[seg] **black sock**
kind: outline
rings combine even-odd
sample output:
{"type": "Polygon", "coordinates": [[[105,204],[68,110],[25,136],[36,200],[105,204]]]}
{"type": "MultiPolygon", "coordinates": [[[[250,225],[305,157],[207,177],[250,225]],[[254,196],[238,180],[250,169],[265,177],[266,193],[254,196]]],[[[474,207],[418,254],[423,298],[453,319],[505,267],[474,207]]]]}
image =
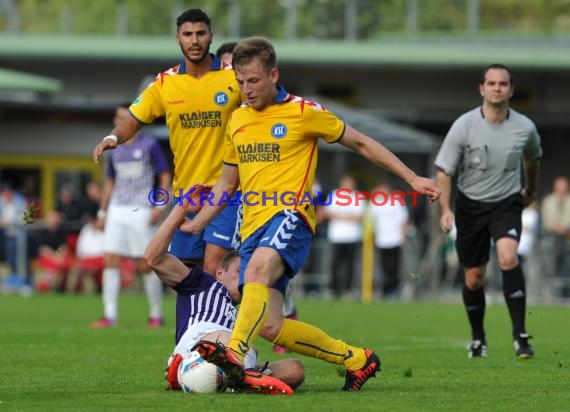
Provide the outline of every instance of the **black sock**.
{"type": "Polygon", "coordinates": [[[521,267],[520,265],[510,270],[503,270],[503,291],[505,299],[511,319],[513,327],[513,336],[517,336],[522,333],[526,333],[525,322],[526,296],[525,281],[521,267]]]}
{"type": "Polygon", "coordinates": [[[484,289],[482,288],[475,290],[470,290],[464,283],[462,292],[464,304],[465,306],[472,331],[472,340],[478,340],[485,341],[485,334],[483,326],[483,322],[486,304],[485,299],[484,289]]]}

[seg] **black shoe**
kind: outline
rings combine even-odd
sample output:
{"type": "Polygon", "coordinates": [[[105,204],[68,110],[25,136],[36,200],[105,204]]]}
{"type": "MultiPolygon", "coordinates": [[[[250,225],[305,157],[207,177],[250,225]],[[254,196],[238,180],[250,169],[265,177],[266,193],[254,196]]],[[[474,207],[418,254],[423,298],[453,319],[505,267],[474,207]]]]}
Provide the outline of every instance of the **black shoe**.
{"type": "Polygon", "coordinates": [[[533,337],[525,333],[523,333],[514,338],[513,344],[515,349],[516,355],[518,359],[531,359],[534,355],[534,351],[533,347],[529,344],[529,340],[533,337]]]}
{"type": "Polygon", "coordinates": [[[483,358],[487,357],[487,344],[485,340],[473,340],[467,347],[468,353],[468,357],[470,358],[474,358],[479,357],[483,358]]]}
{"type": "Polygon", "coordinates": [[[357,370],[351,370],[347,369],[345,375],[345,384],[341,389],[345,391],[359,391],[366,381],[372,377],[374,377],[377,371],[380,371],[381,362],[378,356],[370,349],[364,349],[367,360],[363,367],[357,370]]]}

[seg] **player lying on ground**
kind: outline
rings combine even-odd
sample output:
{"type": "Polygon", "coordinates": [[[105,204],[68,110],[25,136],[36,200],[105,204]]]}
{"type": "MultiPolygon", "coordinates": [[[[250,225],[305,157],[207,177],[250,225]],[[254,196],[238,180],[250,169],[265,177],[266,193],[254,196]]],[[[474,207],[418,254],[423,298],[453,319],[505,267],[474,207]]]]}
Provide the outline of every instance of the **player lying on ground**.
{"type": "MultiPolygon", "coordinates": [[[[188,210],[180,206],[175,206],[168,217],[162,224],[145,250],[145,260],[157,272],[163,283],[177,291],[176,318],[176,347],[169,361],[166,377],[171,389],[180,389],[177,379],[177,368],[184,355],[190,352],[196,342],[205,339],[227,343],[238,312],[233,303],[239,303],[241,296],[237,288],[240,262],[237,252],[231,252],[222,261],[216,272],[216,280],[196,266],[188,267],[178,259],[167,252],[171,238],[185,217],[188,210]]],[[[292,394],[294,389],[304,381],[304,369],[302,363],[292,359],[269,363],[265,372],[270,372],[272,377],[255,367],[255,356],[253,352],[248,358],[248,369],[243,386],[236,389],[246,392],[258,392],[266,394],[292,394]]]]}

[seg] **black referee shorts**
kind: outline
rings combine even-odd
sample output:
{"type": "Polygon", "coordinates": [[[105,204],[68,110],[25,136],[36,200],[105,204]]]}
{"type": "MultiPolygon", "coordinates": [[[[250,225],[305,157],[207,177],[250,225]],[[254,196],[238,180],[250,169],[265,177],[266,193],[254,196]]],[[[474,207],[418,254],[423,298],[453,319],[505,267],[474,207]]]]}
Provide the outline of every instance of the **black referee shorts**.
{"type": "Polygon", "coordinates": [[[522,227],[521,216],[523,208],[522,196],[518,193],[513,194],[502,200],[489,203],[472,200],[459,191],[455,203],[455,221],[457,229],[456,245],[459,261],[467,268],[476,267],[486,264],[489,260],[489,255],[491,243],[491,238],[496,242],[499,238],[509,237],[519,241],[522,227]]]}

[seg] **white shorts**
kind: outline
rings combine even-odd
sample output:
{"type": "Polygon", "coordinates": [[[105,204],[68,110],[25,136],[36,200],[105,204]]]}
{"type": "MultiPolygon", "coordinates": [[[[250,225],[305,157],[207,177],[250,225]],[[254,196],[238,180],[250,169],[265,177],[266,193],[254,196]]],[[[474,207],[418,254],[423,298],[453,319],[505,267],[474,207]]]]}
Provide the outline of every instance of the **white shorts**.
{"type": "Polygon", "coordinates": [[[150,223],[152,208],[148,207],[117,205],[110,205],[107,212],[104,234],[104,239],[105,243],[104,248],[104,252],[135,258],[141,258],[144,254],[144,250],[152,238],[155,228],[150,223]]]}
{"type": "MultiPolygon", "coordinates": [[[[205,335],[216,332],[221,331],[231,334],[231,330],[218,324],[207,322],[200,322],[190,326],[182,336],[175,348],[174,353],[180,354],[184,357],[190,353],[192,348],[198,341],[202,340],[205,335]]],[[[256,350],[253,348],[248,351],[244,360],[244,365],[246,369],[255,367],[257,358],[256,350]]]]}

